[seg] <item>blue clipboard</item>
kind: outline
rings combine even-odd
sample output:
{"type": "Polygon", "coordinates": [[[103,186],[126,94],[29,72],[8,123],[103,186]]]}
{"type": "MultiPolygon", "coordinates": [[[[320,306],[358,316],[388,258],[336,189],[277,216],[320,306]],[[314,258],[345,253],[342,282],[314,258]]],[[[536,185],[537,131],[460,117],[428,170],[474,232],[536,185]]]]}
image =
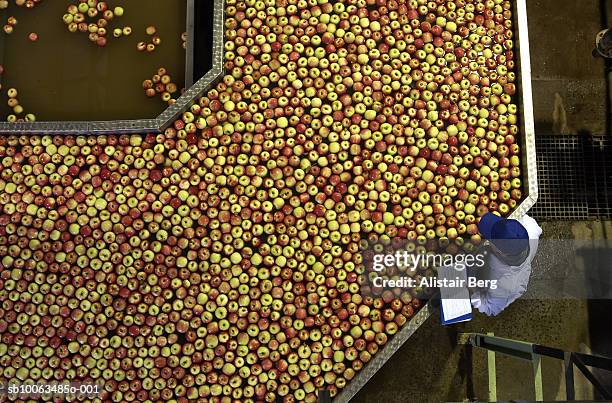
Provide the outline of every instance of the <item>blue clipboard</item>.
{"type": "Polygon", "coordinates": [[[465,315],[451,319],[447,320],[445,317],[442,303],[440,303],[441,321],[442,324],[446,326],[449,325],[470,321],[472,318],[472,314],[471,312],[465,315]]]}
{"type": "MultiPolygon", "coordinates": [[[[440,288],[440,302],[441,324],[448,325],[470,321],[472,318],[472,306],[469,292],[467,287],[461,287],[457,288],[440,288]],[[445,305],[447,310],[445,313],[445,305]]],[[[461,279],[465,282],[468,274],[464,271],[457,271],[450,267],[438,268],[438,278],[455,279],[453,278],[461,279]]]]}

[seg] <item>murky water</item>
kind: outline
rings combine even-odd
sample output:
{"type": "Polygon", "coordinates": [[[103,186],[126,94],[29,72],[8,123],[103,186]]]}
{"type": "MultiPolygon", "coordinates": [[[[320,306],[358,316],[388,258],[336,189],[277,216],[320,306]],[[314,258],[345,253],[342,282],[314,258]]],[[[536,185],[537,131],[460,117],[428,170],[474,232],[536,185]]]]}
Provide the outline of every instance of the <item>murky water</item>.
{"type": "Polygon", "coordinates": [[[160,97],[146,98],[141,81],[151,78],[159,67],[165,66],[180,90],[185,84],[185,54],[180,36],[186,29],[186,0],[125,0],[108,2],[111,9],[119,5],[126,10],[122,17],[115,17],[109,24],[108,45],[102,49],[88,40],[87,33],[70,33],[61,18],[69,5],[78,0],[43,0],[36,8],[28,9],[11,4],[7,10],[0,11],[1,26],[5,24],[8,16],[15,16],[19,22],[10,36],[0,30],[0,61],[4,66],[0,96],[0,119],[4,120],[9,113],[6,90],[14,86],[18,91],[18,98],[26,113],[34,113],[38,120],[52,121],[59,120],[105,120],[154,118],[168,106],[160,97]],[[154,24],[162,43],[151,53],[137,51],[136,44],[140,41],[151,41],[144,28],[154,24]],[[133,30],[131,36],[116,38],[112,37],[112,29],[130,25],[133,30]],[[38,42],[30,42],[27,35],[35,31],[39,37],[38,42]]]}

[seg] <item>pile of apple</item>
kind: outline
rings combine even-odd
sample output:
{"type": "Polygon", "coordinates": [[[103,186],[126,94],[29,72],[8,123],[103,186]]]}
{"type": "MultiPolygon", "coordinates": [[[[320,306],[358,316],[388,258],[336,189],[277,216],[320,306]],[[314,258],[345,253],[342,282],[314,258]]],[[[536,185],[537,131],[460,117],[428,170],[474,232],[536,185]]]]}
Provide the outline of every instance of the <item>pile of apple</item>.
{"type": "Polygon", "coordinates": [[[147,97],[151,98],[159,95],[161,99],[169,105],[175,104],[176,100],[174,97],[178,90],[178,86],[173,82],[171,77],[166,68],[160,67],[151,79],[147,79],[143,81],[143,88],[147,97]]]}
{"type": "MultiPolygon", "coordinates": [[[[14,0],[14,4],[18,6],[24,6],[29,9],[33,8],[39,4],[42,0],[14,0]]],[[[10,3],[9,0],[0,0],[0,9],[7,9],[10,3]]]]}
{"type": "Polygon", "coordinates": [[[17,97],[18,93],[16,88],[9,88],[7,91],[8,98],[7,103],[12,112],[11,114],[7,116],[7,121],[12,123],[13,122],[32,122],[36,120],[35,114],[29,113],[25,113],[24,108],[20,103],[17,97]]]}
{"type": "Polygon", "coordinates": [[[521,199],[521,192],[511,2],[503,0],[225,0],[225,72],[223,79],[163,133],[126,136],[0,136],[0,381],[32,379],[37,382],[56,380],[97,381],[104,387],[103,401],[257,401],[315,401],[318,389],[328,388],[336,396],[422,305],[417,298],[375,298],[359,293],[363,269],[361,241],[383,239],[478,241],[477,222],[489,210],[507,215],[521,199]]]}
{"type": "MultiPolygon", "coordinates": [[[[78,32],[87,33],[90,41],[101,47],[107,46],[107,35],[110,31],[109,23],[116,17],[121,17],[124,13],[123,7],[118,6],[111,9],[106,1],[92,0],[79,0],[78,4],[70,4],[62,18],[64,23],[70,32],[78,32]]],[[[131,34],[132,28],[128,26],[121,28],[115,28],[112,32],[114,37],[127,36],[131,34]]]]}
{"type": "Polygon", "coordinates": [[[142,52],[143,51],[151,52],[155,51],[156,47],[161,44],[161,37],[157,33],[157,28],[154,26],[148,26],[145,30],[146,34],[151,37],[149,42],[141,41],[137,43],[137,50],[142,52]]]}

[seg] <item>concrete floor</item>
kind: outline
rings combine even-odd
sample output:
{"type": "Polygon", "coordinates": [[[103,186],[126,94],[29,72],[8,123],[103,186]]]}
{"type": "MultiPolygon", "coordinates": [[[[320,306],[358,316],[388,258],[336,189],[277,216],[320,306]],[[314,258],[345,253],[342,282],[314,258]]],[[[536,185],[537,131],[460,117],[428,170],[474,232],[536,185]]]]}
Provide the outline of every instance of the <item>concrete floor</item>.
{"type": "Polygon", "coordinates": [[[607,11],[607,15],[612,15],[612,2],[604,0],[527,0],[528,10],[534,108],[537,133],[550,133],[567,134],[583,132],[600,135],[606,133],[606,103],[607,91],[604,76],[604,59],[592,57],[595,36],[602,28],[602,9],[607,11]]]}
{"type": "MultiPolygon", "coordinates": [[[[498,336],[538,343],[570,351],[602,354],[612,356],[612,349],[609,326],[593,320],[596,315],[608,319],[612,303],[605,301],[597,305],[580,299],[550,300],[523,299],[514,303],[497,317],[491,318],[476,312],[472,322],[446,327],[441,326],[438,314],[433,315],[372,379],[356,397],[354,402],[409,402],[413,403],[440,402],[459,402],[468,397],[475,397],[485,402],[488,396],[486,354],[483,350],[474,349],[472,359],[467,358],[465,347],[457,345],[457,334],[463,332],[493,333],[498,336]],[[472,367],[472,376],[468,376],[470,363],[472,367]]],[[[534,399],[533,377],[531,363],[497,355],[497,387],[499,400],[521,399],[525,400],[534,399]]],[[[591,240],[606,237],[612,227],[612,223],[592,222],[541,223],[544,231],[542,239],[570,239],[591,240]]],[[[550,400],[562,400],[565,396],[565,385],[562,376],[562,362],[544,358],[543,363],[544,397],[550,400]]],[[[565,265],[565,255],[559,254],[534,261],[532,278],[544,278],[565,265]]],[[[580,373],[575,372],[577,398],[587,399],[594,398],[592,389],[580,373]]]]}
{"type": "MultiPolygon", "coordinates": [[[[576,299],[556,300],[523,299],[516,302],[495,319],[476,313],[471,322],[449,327],[440,326],[439,315],[432,316],[355,397],[354,402],[460,402],[471,396],[487,401],[486,352],[475,349],[471,358],[466,356],[466,349],[456,344],[458,332],[492,332],[496,335],[538,343],[571,351],[590,352],[612,356],[612,340],[609,322],[612,301],[588,301],[576,299]],[[472,376],[468,376],[470,364],[472,376]]],[[[536,132],[544,134],[606,133],[607,90],[604,61],[592,57],[594,38],[604,23],[602,12],[612,15],[612,2],[589,0],[527,0],[528,7],[536,132]]],[[[497,387],[499,400],[534,399],[532,364],[497,355],[497,387]]],[[[542,239],[612,239],[612,223],[592,222],[541,222],[544,231],[542,239]]],[[[534,264],[532,278],[534,283],[544,278],[568,276],[565,255],[549,249],[543,248],[534,264]]],[[[561,363],[552,359],[543,359],[544,400],[564,400],[565,392],[561,363]]],[[[576,399],[593,399],[593,390],[582,376],[576,372],[576,399]]]]}

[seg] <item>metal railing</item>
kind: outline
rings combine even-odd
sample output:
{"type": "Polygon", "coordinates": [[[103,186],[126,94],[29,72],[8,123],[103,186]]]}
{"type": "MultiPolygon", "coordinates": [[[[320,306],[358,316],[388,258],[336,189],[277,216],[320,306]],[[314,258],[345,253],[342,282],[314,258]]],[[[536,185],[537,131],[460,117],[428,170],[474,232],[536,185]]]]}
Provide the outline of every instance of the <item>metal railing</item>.
{"type": "Polygon", "coordinates": [[[599,394],[606,400],[612,399],[612,392],[608,390],[601,379],[587,367],[596,368],[612,371],[612,359],[606,357],[581,353],[564,351],[559,349],[545,346],[538,344],[493,336],[492,334],[462,333],[457,340],[459,344],[486,349],[488,354],[489,401],[493,402],[497,401],[495,359],[495,352],[532,362],[534,373],[535,399],[539,402],[543,401],[541,357],[545,356],[563,361],[567,401],[575,401],[574,372],[574,366],[578,368],[599,394]]]}

